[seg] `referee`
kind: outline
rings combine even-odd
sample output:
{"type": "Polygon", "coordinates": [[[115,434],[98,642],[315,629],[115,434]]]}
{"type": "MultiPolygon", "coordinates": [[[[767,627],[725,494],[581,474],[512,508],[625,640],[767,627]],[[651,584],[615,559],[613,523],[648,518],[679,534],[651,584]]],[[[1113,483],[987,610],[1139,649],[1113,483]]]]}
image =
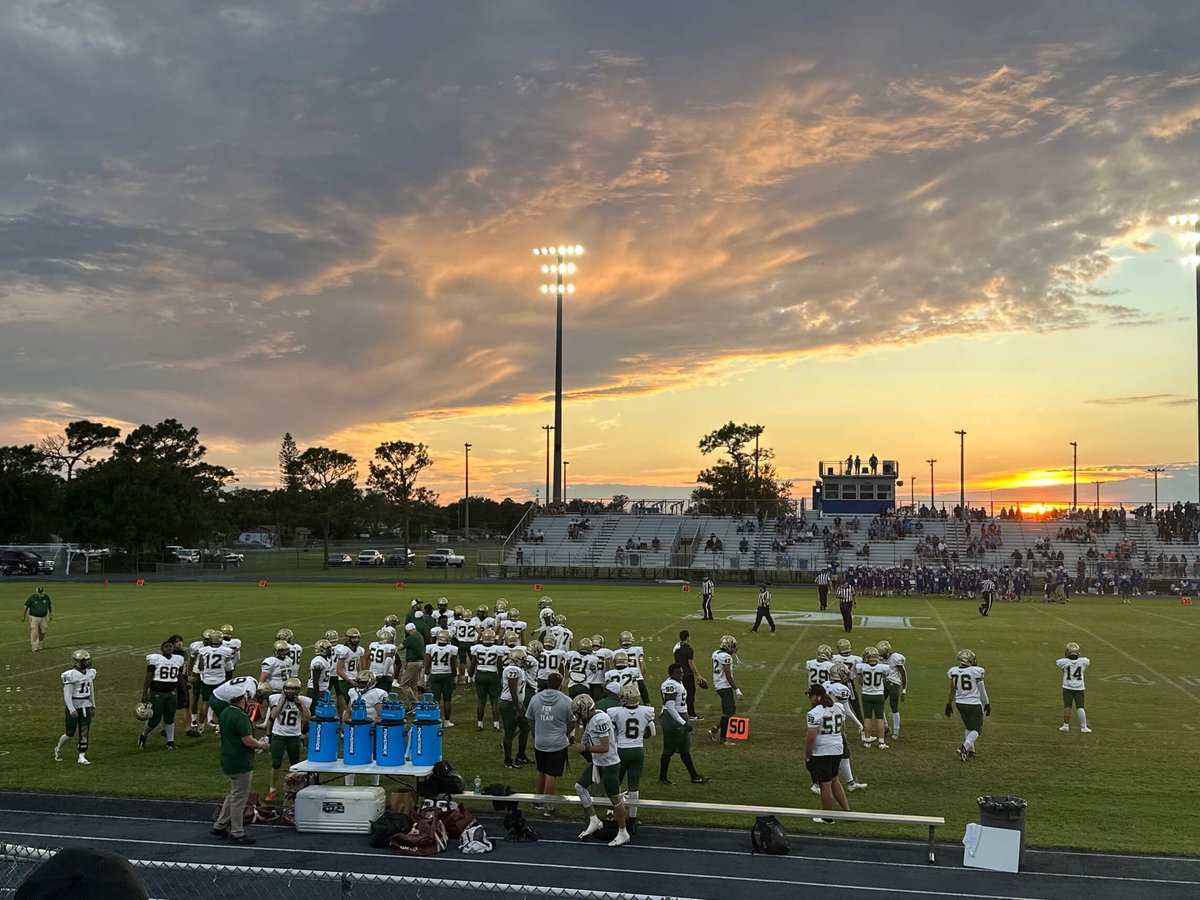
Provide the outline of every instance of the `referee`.
{"type": "Polygon", "coordinates": [[[770,626],[772,635],[776,632],[776,627],[770,612],[771,595],[766,583],[763,583],[758,594],[758,604],[756,612],[756,619],[751,631],[757,633],[759,627],[764,618],[770,626]]]}
{"type": "MultiPolygon", "coordinates": [[[[714,583],[711,575],[706,575],[702,582],[701,588],[702,610],[702,620],[713,620],[712,606],[714,590],[714,583]]],[[[689,693],[689,702],[692,696],[689,693]]]]}
{"type": "Polygon", "coordinates": [[[819,607],[821,611],[827,611],[829,588],[831,580],[828,567],[820,572],[816,578],[816,584],[818,588],[819,598],[819,607]]]}
{"type": "Polygon", "coordinates": [[[994,602],[996,590],[996,584],[990,574],[986,574],[980,585],[982,603],[981,601],[979,608],[980,616],[987,617],[991,610],[994,602]]]}
{"type": "Polygon", "coordinates": [[[844,630],[848,633],[852,631],[853,627],[852,613],[856,603],[855,598],[855,591],[853,585],[847,582],[837,589],[839,600],[839,609],[843,620],[844,630]]]}

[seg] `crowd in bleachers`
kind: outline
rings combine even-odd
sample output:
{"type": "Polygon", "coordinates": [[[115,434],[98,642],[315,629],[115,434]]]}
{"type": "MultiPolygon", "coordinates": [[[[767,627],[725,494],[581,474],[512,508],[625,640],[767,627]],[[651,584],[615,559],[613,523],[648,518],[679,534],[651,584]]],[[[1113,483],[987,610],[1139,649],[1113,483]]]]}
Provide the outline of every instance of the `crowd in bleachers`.
{"type": "Polygon", "coordinates": [[[1185,504],[1177,503],[1158,512],[1154,519],[1159,539],[1167,543],[1176,542],[1195,544],[1200,534],[1200,507],[1190,502],[1185,504]]]}

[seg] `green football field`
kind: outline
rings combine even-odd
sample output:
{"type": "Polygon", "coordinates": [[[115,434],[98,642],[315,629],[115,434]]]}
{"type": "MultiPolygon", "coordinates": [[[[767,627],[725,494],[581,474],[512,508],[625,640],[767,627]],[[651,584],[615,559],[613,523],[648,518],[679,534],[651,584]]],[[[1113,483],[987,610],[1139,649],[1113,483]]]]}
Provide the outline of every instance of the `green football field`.
{"type": "MultiPolygon", "coordinates": [[[[1028,841],[1043,846],[1186,854],[1196,852],[1184,810],[1195,784],[1200,737],[1200,663],[1194,650],[1200,611],[1163,600],[1078,599],[1067,605],[999,603],[989,619],[979,617],[975,603],[944,598],[867,598],[861,601],[852,638],[856,651],[884,637],[908,657],[909,693],[902,707],[901,736],[889,751],[852,749],[854,772],[870,789],[850,794],[852,809],[946,816],[945,839],[956,839],[977,815],[976,796],[1012,793],[1028,799],[1028,841]],[[985,668],[992,707],[975,759],[963,764],[955,752],[963,736],[959,719],[945,719],[947,671],[958,648],[972,647],[985,668]],[[1053,662],[1072,639],[1093,662],[1087,674],[1087,709],[1093,734],[1061,733],[1061,676],[1053,662]]],[[[226,785],[217,766],[217,735],[185,738],[186,718],[178,719],[179,752],[168,753],[157,735],[146,751],[137,750],[133,707],[139,698],[145,655],[176,630],[192,641],[206,628],[233,623],[244,642],[241,674],[256,673],[280,626],[291,627],[307,649],[328,628],[361,628],[367,642],[389,612],[403,615],[413,597],[471,607],[505,597],[533,621],[539,595],[530,585],[317,584],[217,585],[50,584],[56,612],[44,651],[32,655],[19,613],[31,584],[6,580],[0,597],[13,622],[3,641],[5,665],[1,780],[4,787],[151,796],[218,798],[226,785]],[[60,676],[79,647],[90,649],[97,674],[98,710],[87,767],[51,759],[63,718],[60,676]]],[[[773,600],[779,633],[748,633],[756,596],[753,588],[718,587],[714,623],[694,619],[699,596],[676,587],[546,585],[577,637],[602,632],[613,647],[620,631],[629,628],[646,647],[649,682],[660,683],[679,628],[692,628],[698,663],[706,663],[723,632],[739,639],[738,679],[746,693],[738,712],[750,718],[750,739],[743,745],[719,747],[705,737],[720,708],[712,691],[700,691],[693,755],[709,784],[691,786],[677,757],[672,766],[674,787],[656,785],[660,737],[649,741],[642,797],[805,806],[815,802],[803,764],[805,662],[820,644],[844,636],[839,621],[816,615],[816,590],[777,590],[773,600]]],[[[444,755],[466,776],[531,790],[533,769],[504,770],[496,734],[474,731],[474,689],[461,689],[444,755]]],[[[892,828],[837,824],[837,833],[923,837],[892,828]]],[[[255,788],[265,792],[268,759],[261,756],[255,788]]],[[[742,820],[716,818],[711,824],[748,824],[742,820]]]]}

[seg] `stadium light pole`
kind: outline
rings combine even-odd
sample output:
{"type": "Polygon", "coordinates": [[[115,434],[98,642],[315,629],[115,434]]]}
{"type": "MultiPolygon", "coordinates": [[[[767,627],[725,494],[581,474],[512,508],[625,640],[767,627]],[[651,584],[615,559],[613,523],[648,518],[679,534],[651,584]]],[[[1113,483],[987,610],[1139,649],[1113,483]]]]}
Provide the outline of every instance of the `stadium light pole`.
{"type": "Polygon", "coordinates": [[[547,507],[550,505],[550,433],[555,430],[553,425],[543,425],[542,428],[546,433],[546,490],[545,494],[547,507]]]}
{"type": "Polygon", "coordinates": [[[562,497],[564,505],[566,504],[567,488],[566,489],[567,475],[567,466],[569,465],[569,461],[564,460],[562,463],[562,497]]]}
{"type": "Polygon", "coordinates": [[[1100,503],[1100,487],[1104,482],[1097,480],[1092,482],[1095,486],[1096,492],[1096,503],[1095,508],[1098,514],[1100,503]]]}
{"type": "Polygon", "coordinates": [[[934,465],[938,459],[932,458],[926,460],[930,468],[930,495],[931,499],[930,506],[932,511],[935,503],[934,496],[935,494],[934,465]]]}
{"type": "Polygon", "coordinates": [[[562,357],[563,295],[575,293],[575,284],[564,281],[564,276],[574,275],[576,268],[573,258],[583,254],[583,247],[579,245],[560,245],[534,248],[533,253],[536,257],[548,259],[541,267],[542,274],[553,277],[553,281],[541,284],[540,291],[546,295],[553,294],[556,298],[555,400],[554,437],[554,479],[553,494],[555,503],[562,501],[564,492],[560,477],[562,457],[562,357]]]}
{"type": "Polygon", "coordinates": [[[1147,469],[1146,471],[1154,476],[1154,512],[1157,513],[1158,496],[1157,483],[1159,474],[1165,472],[1165,467],[1154,466],[1147,469]]]}
{"type": "Polygon", "coordinates": [[[1068,443],[1073,449],[1073,489],[1072,510],[1077,509],[1077,449],[1078,445],[1076,441],[1072,441],[1068,443]]]}
{"type": "Polygon", "coordinates": [[[960,436],[960,519],[965,522],[966,518],[965,495],[965,430],[956,430],[955,433],[960,436]]]}
{"type": "Polygon", "coordinates": [[[472,443],[464,443],[465,453],[465,482],[464,505],[464,533],[469,539],[469,454],[472,447],[472,443]]]}
{"type": "MultiPolygon", "coordinates": [[[[1195,272],[1197,344],[1197,383],[1198,401],[1200,401],[1200,227],[1200,214],[1191,213],[1169,216],[1168,221],[1173,226],[1182,227],[1186,229],[1181,236],[1183,243],[1192,251],[1181,259],[1183,263],[1195,272]]],[[[1198,478],[1200,478],[1200,405],[1197,407],[1197,424],[1198,478]]]]}

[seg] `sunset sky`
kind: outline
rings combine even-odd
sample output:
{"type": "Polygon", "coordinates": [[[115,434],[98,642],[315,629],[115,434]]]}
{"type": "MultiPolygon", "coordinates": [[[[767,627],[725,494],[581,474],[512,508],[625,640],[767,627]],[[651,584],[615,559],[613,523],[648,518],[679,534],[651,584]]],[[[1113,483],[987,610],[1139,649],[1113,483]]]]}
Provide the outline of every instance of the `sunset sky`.
{"type": "Polygon", "coordinates": [[[463,442],[471,441],[471,493],[530,500],[545,482],[545,425],[553,420],[554,306],[541,293],[535,246],[568,241],[586,246],[566,309],[564,442],[569,496],[682,497],[703,464],[696,441],[727,420],[761,423],[796,496],[808,496],[818,460],[871,455],[900,460],[901,497],[930,495],[928,459],[935,456],[938,500],[958,495],[958,429],[965,429],[967,494],[977,504],[1071,498],[1071,441],[1079,441],[1079,500],[1136,503],[1153,497],[1147,466],[1160,465],[1159,499],[1196,498],[1196,285],[1166,216],[1200,209],[1200,7],[1176,2],[642,2],[283,0],[231,3],[172,0],[10,0],[0,5],[0,443],[30,443],[80,417],[130,426],[172,417],[199,428],[212,460],[237,470],[240,486],[274,485],[280,437],[343,448],[365,463],[380,440],[424,440],[437,461],[427,480],[448,501],[462,495],[463,442]]]}

